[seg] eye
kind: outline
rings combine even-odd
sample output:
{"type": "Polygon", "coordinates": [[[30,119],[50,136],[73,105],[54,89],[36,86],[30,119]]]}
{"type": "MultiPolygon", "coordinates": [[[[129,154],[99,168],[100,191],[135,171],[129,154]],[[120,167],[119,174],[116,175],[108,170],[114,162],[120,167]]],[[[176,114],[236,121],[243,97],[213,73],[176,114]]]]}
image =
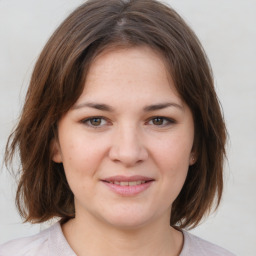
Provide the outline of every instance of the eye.
{"type": "Polygon", "coordinates": [[[158,116],[160,117],[155,117],[151,118],[148,122],[148,124],[156,126],[167,126],[171,124],[175,123],[175,121],[169,118],[163,117],[158,116]]]}
{"type": "Polygon", "coordinates": [[[155,125],[163,125],[165,120],[163,120],[165,119],[161,117],[157,117],[153,119],[152,118],[152,123],[155,125]]]}
{"type": "Polygon", "coordinates": [[[82,121],[82,123],[87,125],[88,126],[95,128],[99,128],[103,126],[107,125],[107,121],[102,117],[90,117],[92,118],[88,118],[82,121]]]}

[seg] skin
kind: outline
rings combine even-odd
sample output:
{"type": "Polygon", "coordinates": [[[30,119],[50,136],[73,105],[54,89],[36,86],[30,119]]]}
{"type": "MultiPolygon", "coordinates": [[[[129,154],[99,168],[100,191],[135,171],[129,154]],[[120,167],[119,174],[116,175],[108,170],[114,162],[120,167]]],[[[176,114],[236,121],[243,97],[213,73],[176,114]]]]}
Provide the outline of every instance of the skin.
{"type": "Polygon", "coordinates": [[[85,84],[84,90],[76,103],[61,119],[58,124],[58,139],[53,142],[53,160],[64,165],[65,173],[70,187],[74,194],[76,217],[62,226],[65,237],[77,255],[179,255],[182,248],[183,238],[182,233],[169,226],[172,203],[178,195],[185,181],[189,165],[193,164],[194,123],[191,111],[178,95],[173,82],[160,55],[147,47],[136,47],[132,48],[105,51],[96,57],[90,68],[85,84]],[[127,177],[138,175],[149,177],[153,180],[148,188],[137,194],[128,196],[121,195],[112,191],[103,180],[116,175],[121,175],[127,177]]]}

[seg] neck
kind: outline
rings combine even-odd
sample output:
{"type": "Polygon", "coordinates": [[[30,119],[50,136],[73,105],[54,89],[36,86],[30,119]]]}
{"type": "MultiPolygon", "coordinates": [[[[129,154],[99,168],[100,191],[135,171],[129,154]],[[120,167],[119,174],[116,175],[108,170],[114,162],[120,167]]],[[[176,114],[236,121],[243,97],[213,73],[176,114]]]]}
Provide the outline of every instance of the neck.
{"type": "Polygon", "coordinates": [[[167,222],[161,219],[149,224],[134,228],[114,227],[105,223],[101,223],[93,218],[86,218],[86,221],[82,220],[81,216],[78,216],[62,225],[63,232],[67,240],[71,247],[78,256],[91,255],[119,256],[120,255],[124,256],[128,255],[139,256],[149,256],[153,255],[166,256],[178,256],[182,248],[183,238],[182,233],[169,226],[167,222]]]}

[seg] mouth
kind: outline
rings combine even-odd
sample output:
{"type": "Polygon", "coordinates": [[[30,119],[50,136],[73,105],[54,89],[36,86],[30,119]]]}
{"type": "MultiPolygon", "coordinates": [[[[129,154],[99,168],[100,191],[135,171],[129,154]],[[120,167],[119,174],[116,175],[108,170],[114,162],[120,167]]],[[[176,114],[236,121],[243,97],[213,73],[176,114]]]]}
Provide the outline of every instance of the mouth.
{"type": "Polygon", "coordinates": [[[136,175],[134,176],[122,176],[118,175],[120,176],[115,176],[109,177],[101,181],[105,182],[122,186],[134,186],[143,184],[149,182],[154,181],[154,179],[150,177],[136,175]]]}
{"type": "Polygon", "coordinates": [[[120,195],[125,196],[132,196],[142,192],[151,186],[151,184],[155,181],[153,178],[142,176],[137,176],[132,176],[128,177],[124,176],[115,176],[100,180],[104,183],[114,192],[120,195]]]}
{"type": "Polygon", "coordinates": [[[110,181],[106,181],[107,183],[114,184],[122,186],[134,186],[143,184],[147,182],[150,182],[148,181],[144,181],[138,180],[140,181],[129,181],[131,182],[127,181],[119,181],[121,182],[117,181],[112,181],[114,182],[110,181]]]}

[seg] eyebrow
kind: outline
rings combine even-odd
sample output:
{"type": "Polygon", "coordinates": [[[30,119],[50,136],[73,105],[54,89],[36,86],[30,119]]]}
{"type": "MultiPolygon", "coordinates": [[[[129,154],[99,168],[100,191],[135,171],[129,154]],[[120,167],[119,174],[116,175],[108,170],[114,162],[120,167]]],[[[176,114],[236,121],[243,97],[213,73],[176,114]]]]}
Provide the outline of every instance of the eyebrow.
{"type": "Polygon", "coordinates": [[[94,103],[88,102],[90,103],[84,103],[78,104],[73,107],[73,109],[78,109],[86,107],[93,108],[104,111],[113,112],[114,112],[114,110],[111,106],[104,104],[94,103]]]}
{"type": "MultiPolygon", "coordinates": [[[[106,104],[102,104],[98,103],[88,102],[89,103],[84,103],[78,104],[73,107],[73,109],[80,109],[86,107],[97,109],[102,111],[113,112],[114,112],[114,108],[106,104]]],[[[145,112],[149,112],[164,109],[168,107],[175,107],[181,110],[184,110],[183,106],[176,103],[170,102],[166,102],[168,103],[162,103],[150,105],[143,108],[144,113],[145,112]]]]}
{"type": "Polygon", "coordinates": [[[146,112],[154,111],[163,109],[169,107],[175,107],[181,110],[183,110],[184,109],[182,105],[176,104],[178,103],[166,102],[168,103],[163,103],[151,105],[144,107],[143,111],[144,110],[146,112]]]}

